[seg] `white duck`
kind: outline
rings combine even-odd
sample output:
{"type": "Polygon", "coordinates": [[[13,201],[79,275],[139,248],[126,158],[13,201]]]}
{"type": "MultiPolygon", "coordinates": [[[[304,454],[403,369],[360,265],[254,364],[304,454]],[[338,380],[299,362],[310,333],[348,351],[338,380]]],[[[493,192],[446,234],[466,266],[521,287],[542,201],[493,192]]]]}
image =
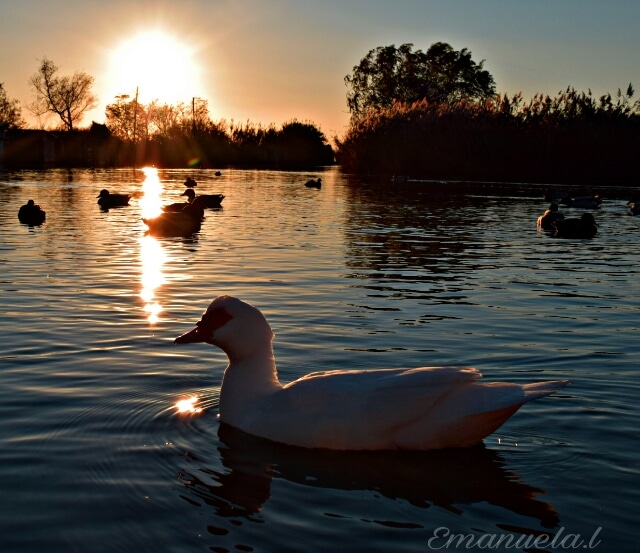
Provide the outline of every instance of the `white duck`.
{"type": "Polygon", "coordinates": [[[314,372],[283,386],[278,379],[272,344],[273,333],[266,319],[258,309],[234,297],[220,296],[213,300],[194,329],[176,338],[175,344],[205,342],[219,347],[227,354],[229,361],[222,380],[219,409],[220,420],[245,432],[274,441],[295,446],[341,450],[421,450],[474,445],[497,429],[526,402],[560,390],[568,381],[550,381],[533,384],[480,383],[481,374],[475,368],[431,367],[403,369],[354,370],[314,372]]]}

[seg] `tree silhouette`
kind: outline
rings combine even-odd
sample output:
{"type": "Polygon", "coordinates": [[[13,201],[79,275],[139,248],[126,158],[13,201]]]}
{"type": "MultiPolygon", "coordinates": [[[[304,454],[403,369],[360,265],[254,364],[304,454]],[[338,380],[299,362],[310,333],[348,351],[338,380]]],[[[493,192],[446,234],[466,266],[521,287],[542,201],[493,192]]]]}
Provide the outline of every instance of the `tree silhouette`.
{"type": "Polygon", "coordinates": [[[25,125],[25,123],[21,116],[21,109],[19,106],[19,101],[15,99],[9,98],[4,87],[4,83],[0,83],[0,127],[4,126],[8,128],[17,128],[25,125]]]}
{"type": "Polygon", "coordinates": [[[57,76],[58,67],[50,60],[45,57],[42,61],[37,73],[28,80],[35,92],[36,98],[34,102],[27,107],[37,118],[47,113],[53,113],[59,116],[65,129],[72,131],[75,124],[81,120],[85,112],[97,106],[99,100],[92,93],[91,88],[95,79],[86,73],[77,71],[71,76],[57,76]]]}
{"type": "Polygon", "coordinates": [[[113,135],[125,141],[134,141],[134,131],[138,131],[144,124],[146,117],[144,106],[134,100],[130,100],[127,94],[116,95],[116,102],[112,104],[107,105],[105,111],[107,127],[113,135]],[[134,126],[139,127],[134,130],[134,126]]]}
{"type": "Polygon", "coordinates": [[[412,51],[413,44],[404,44],[397,48],[394,45],[372,49],[353,69],[353,73],[345,77],[345,82],[350,89],[347,94],[347,103],[352,116],[359,117],[368,110],[390,108],[395,101],[410,103],[427,99],[429,103],[450,104],[462,99],[481,99],[495,96],[495,82],[490,73],[483,69],[484,60],[476,64],[471,58],[471,52],[466,49],[457,52],[448,44],[439,42],[432,45],[426,53],[420,50],[412,51]]]}

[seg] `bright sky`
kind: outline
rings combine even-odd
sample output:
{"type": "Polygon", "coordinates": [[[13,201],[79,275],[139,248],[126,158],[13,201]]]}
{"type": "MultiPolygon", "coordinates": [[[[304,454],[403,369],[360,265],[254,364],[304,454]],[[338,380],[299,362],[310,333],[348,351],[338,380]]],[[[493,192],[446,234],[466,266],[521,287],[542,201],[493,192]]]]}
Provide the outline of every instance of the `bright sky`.
{"type": "Polygon", "coordinates": [[[137,86],[143,104],[155,99],[169,103],[190,102],[193,96],[207,99],[212,119],[278,126],[293,119],[316,124],[329,139],[343,134],[349,119],[344,78],[372,48],[410,43],[424,52],[436,41],[448,42],[455,50],[470,49],[474,62],[485,60],[485,67],[494,77],[498,91],[511,94],[522,90],[526,100],[538,92],[553,95],[569,86],[599,95],[634,84],[640,97],[640,4],[639,0],[357,0],[20,0],[0,0],[0,79],[9,97],[19,99],[24,118],[33,126],[38,126],[25,107],[34,97],[27,80],[38,71],[39,61],[45,56],[58,66],[60,77],[82,70],[95,78],[93,91],[100,98],[100,106],[83,120],[81,127],[105,120],[104,109],[119,93],[134,97],[137,86]]]}

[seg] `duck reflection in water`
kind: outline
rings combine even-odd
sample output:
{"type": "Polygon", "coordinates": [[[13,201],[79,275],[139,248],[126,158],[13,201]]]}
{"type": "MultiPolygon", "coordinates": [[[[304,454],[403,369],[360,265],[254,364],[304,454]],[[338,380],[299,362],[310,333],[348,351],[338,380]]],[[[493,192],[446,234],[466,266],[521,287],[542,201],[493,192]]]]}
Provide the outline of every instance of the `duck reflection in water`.
{"type": "MultiPolygon", "coordinates": [[[[388,451],[380,452],[348,452],[301,448],[279,444],[247,434],[222,422],[218,432],[221,442],[219,447],[222,463],[229,471],[223,472],[207,468],[204,460],[190,458],[200,466],[181,471],[179,478],[190,491],[189,502],[198,505],[204,502],[215,509],[216,515],[224,517],[251,516],[259,513],[272,494],[271,483],[274,477],[309,487],[344,490],[367,490],[394,500],[402,499],[417,507],[426,508],[435,505],[459,515],[464,514],[464,507],[484,502],[536,520],[544,528],[550,529],[557,526],[559,519],[552,505],[536,498],[545,491],[528,485],[506,467],[506,463],[497,452],[488,449],[482,444],[473,447],[417,452],[388,451]]],[[[541,531],[521,529],[523,533],[541,531]]]]}

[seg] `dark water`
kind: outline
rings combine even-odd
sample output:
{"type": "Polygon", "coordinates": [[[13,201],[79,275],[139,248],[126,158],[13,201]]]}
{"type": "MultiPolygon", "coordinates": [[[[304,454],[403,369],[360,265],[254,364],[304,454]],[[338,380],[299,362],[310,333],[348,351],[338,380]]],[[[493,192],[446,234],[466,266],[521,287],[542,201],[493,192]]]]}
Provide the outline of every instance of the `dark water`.
{"type": "Polygon", "coordinates": [[[152,196],[164,204],[179,199],[187,171],[49,171],[0,174],[1,355],[0,360],[0,552],[237,552],[340,551],[381,552],[560,550],[636,551],[637,510],[640,505],[638,447],[640,279],[637,254],[640,218],[627,215],[625,191],[604,191],[603,207],[595,212],[600,231],[593,240],[560,240],[538,231],[534,221],[546,209],[542,187],[446,184],[447,195],[436,192],[434,182],[400,185],[352,180],[333,169],[322,173],[323,189],[309,190],[300,184],[315,174],[261,171],[193,172],[199,191],[226,194],[222,209],[208,211],[200,233],[188,239],[146,237],[140,214],[153,208],[152,196]],[[191,328],[214,295],[234,294],[260,307],[272,324],[281,380],[289,381],[315,369],[450,365],[476,365],[488,380],[523,382],[567,378],[573,383],[561,393],[527,405],[477,449],[417,453],[321,453],[271,445],[219,426],[216,413],[225,355],[206,345],[174,347],[173,338],[191,328]],[[102,212],[95,202],[100,188],[139,193],[129,207],[102,212]],[[17,223],[17,210],[30,197],[47,209],[47,223],[34,229],[17,223]],[[179,412],[176,402],[198,395],[200,412],[179,412]]]}

